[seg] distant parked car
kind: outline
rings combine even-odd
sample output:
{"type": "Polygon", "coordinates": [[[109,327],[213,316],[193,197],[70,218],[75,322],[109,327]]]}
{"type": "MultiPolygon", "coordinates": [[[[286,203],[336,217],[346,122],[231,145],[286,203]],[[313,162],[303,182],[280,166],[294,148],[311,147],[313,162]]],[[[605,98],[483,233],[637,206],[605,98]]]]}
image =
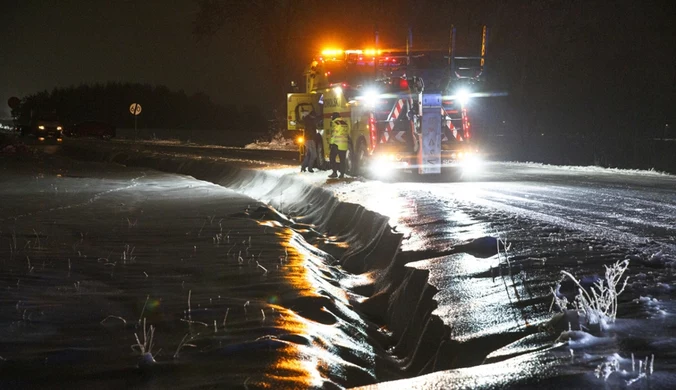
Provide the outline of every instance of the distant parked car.
{"type": "Polygon", "coordinates": [[[98,137],[106,139],[115,137],[116,133],[116,127],[105,122],[95,121],[84,121],[67,128],[67,135],[71,137],[98,137]]]}
{"type": "Polygon", "coordinates": [[[44,141],[47,139],[55,139],[60,142],[62,139],[64,129],[62,124],[54,113],[44,113],[44,114],[33,117],[28,124],[22,124],[17,127],[22,137],[32,136],[37,138],[40,141],[44,141]]]}

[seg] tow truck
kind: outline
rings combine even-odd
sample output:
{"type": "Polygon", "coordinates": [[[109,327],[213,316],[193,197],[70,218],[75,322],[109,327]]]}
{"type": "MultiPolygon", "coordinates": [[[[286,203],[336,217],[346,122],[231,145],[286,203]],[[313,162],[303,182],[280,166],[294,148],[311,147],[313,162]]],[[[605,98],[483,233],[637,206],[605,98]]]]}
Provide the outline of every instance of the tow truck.
{"type": "Polygon", "coordinates": [[[317,129],[322,134],[324,161],[328,158],[331,115],[337,111],[351,126],[347,156],[348,174],[357,175],[371,171],[381,175],[403,169],[419,174],[440,174],[443,167],[472,166],[477,163],[478,149],[474,144],[469,109],[472,98],[481,95],[478,91],[484,71],[488,30],[485,25],[482,29],[480,56],[456,56],[456,29],[451,26],[448,50],[413,50],[410,35],[405,49],[341,49],[329,48],[316,55],[304,73],[305,92],[287,93],[287,130],[299,132],[298,140],[302,142],[302,123],[304,116],[313,110],[322,117],[317,129]]]}

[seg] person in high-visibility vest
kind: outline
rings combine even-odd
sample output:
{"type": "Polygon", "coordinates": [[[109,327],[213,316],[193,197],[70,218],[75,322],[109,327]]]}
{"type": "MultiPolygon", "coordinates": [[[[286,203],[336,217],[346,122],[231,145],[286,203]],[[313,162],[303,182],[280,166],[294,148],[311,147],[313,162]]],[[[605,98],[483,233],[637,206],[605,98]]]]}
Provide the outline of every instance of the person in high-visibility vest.
{"type": "Polygon", "coordinates": [[[330,159],[331,167],[333,171],[329,178],[344,178],[346,163],[346,155],[348,147],[349,124],[341,118],[339,112],[334,112],[332,115],[330,141],[330,159]],[[337,164],[336,157],[340,159],[340,164],[337,164]],[[337,175],[337,171],[340,171],[340,176],[337,175]]]}

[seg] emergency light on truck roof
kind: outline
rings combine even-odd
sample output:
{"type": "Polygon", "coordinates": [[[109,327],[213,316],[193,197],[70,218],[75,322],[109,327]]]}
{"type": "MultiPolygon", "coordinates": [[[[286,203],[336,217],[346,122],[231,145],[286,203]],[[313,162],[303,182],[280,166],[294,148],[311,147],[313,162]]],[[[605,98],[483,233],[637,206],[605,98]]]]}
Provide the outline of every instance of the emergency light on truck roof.
{"type": "Polygon", "coordinates": [[[362,50],[360,49],[351,49],[347,50],[337,49],[332,49],[323,49],[320,53],[324,56],[335,56],[345,54],[351,54],[368,55],[372,56],[376,55],[380,55],[382,51],[378,49],[370,48],[362,50]]]}
{"type": "Polygon", "coordinates": [[[320,53],[324,56],[335,56],[344,54],[342,49],[325,49],[320,53]]]}

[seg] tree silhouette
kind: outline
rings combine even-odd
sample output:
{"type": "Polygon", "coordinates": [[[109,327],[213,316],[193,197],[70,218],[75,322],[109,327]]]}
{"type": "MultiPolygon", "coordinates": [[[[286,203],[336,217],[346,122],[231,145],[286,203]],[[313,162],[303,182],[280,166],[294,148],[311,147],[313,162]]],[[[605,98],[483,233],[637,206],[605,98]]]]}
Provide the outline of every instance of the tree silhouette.
{"type": "Polygon", "coordinates": [[[143,107],[143,112],[138,118],[138,126],[148,128],[223,129],[233,131],[265,131],[265,120],[258,109],[247,108],[241,112],[233,105],[224,106],[216,104],[205,93],[196,93],[189,96],[183,91],[172,91],[164,85],[154,86],[148,84],[109,82],[105,84],[83,84],[66,88],[54,88],[51,92],[43,91],[25,96],[21,101],[21,105],[15,111],[19,123],[27,124],[41,114],[55,112],[60,120],[67,125],[89,120],[104,121],[120,128],[133,127],[133,117],[128,110],[132,102],[140,103],[143,107]]]}

